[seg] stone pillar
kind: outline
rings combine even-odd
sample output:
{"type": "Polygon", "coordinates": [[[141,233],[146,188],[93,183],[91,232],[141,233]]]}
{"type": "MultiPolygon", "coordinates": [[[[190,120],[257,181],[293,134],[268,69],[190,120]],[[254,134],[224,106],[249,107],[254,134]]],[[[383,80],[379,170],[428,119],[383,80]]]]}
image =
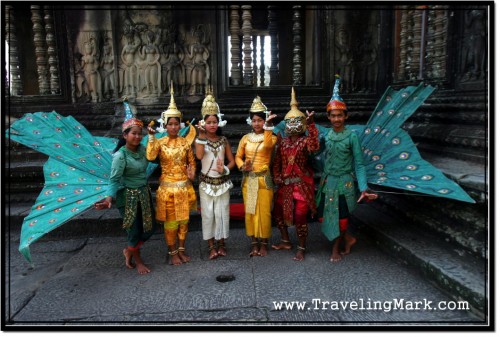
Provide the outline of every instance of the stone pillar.
{"type": "Polygon", "coordinates": [[[35,51],[37,68],[38,75],[39,93],[41,95],[45,95],[50,93],[50,87],[48,79],[47,58],[47,53],[45,33],[41,12],[41,7],[37,5],[32,5],[31,7],[33,27],[35,51]]]}
{"type": "Polygon", "coordinates": [[[253,54],[252,58],[253,62],[253,83],[256,84],[258,83],[258,75],[257,56],[257,48],[258,36],[256,35],[255,34],[252,38],[253,50],[253,54]]]}
{"type": "Polygon", "coordinates": [[[303,31],[301,5],[296,5],[298,6],[293,6],[293,44],[293,85],[299,85],[303,84],[303,59],[302,55],[303,51],[302,38],[303,31]]]}
{"type": "Polygon", "coordinates": [[[18,54],[18,44],[16,32],[14,24],[13,7],[9,5],[5,5],[5,40],[8,45],[8,55],[9,67],[8,71],[10,77],[5,79],[10,90],[10,94],[15,96],[22,95],[22,85],[20,76],[20,72],[18,54]]]}
{"type": "Polygon", "coordinates": [[[244,63],[243,74],[243,85],[253,85],[252,62],[252,49],[251,45],[252,39],[251,32],[252,34],[252,24],[251,5],[243,5],[241,7],[243,11],[242,18],[243,22],[242,26],[243,42],[243,51],[244,55],[243,59],[244,63]]]}
{"type": "Polygon", "coordinates": [[[240,66],[241,60],[241,47],[239,35],[240,35],[239,16],[239,10],[240,6],[236,5],[230,5],[231,11],[230,31],[231,39],[230,37],[231,47],[231,84],[236,86],[241,84],[242,78],[241,70],[240,66]]]}
{"type": "Polygon", "coordinates": [[[446,71],[447,65],[446,50],[448,34],[448,21],[447,10],[439,9],[439,6],[433,6],[428,12],[428,25],[426,53],[426,77],[435,80],[442,82],[446,79],[446,71]]]}
{"type": "Polygon", "coordinates": [[[421,45],[422,35],[422,17],[424,14],[424,10],[412,10],[411,14],[413,17],[412,36],[413,36],[412,40],[410,56],[409,62],[407,64],[407,75],[410,80],[417,80],[418,76],[420,73],[420,55],[422,51],[421,45]]]}
{"type": "Polygon", "coordinates": [[[401,14],[400,25],[400,61],[398,69],[397,78],[399,80],[405,80],[405,66],[408,52],[409,48],[408,46],[409,42],[408,33],[408,10],[403,9],[401,14]]]}
{"type": "Polygon", "coordinates": [[[53,13],[50,7],[47,6],[45,9],[45,18],[44,16],[45,24],[47,49],[48,59],[50,78],[50,90],[51,94],[60,94],[60,82],[58,66],[59,62],[58,61],[57,49],[54,31],[54,26],[53,13]]]}
{"type": "Polygon", "coordinates": [[[270,45],[271,49],[270,53],[271,55],[271,63],[269,72],[270,76],[270,85],[277,85],[279,81],[278,56],[278,47],[277,34],[278,30],[277,15],[275,10],[276,6],[268,6],[268,29],[270,37],[270,45]]]}
{"type": "Polygon", "coordinates": [[[400,34],[400,62],[398,70],[397,79],[401,81],[408,80],[416,80],[420,70],[420,59],[422,30],[421,32],[422,24],[422,10],[407,9],[403,9],[400,22],[401,27],[400,34]]]}
{"type": "Polygon", "coordinates": [[[260,44],[261,48],[260,52],[260,86],[264,86],[265,84],[265,65],[264,52],[265,36],[261,35],[260,38],[260,44]]]}

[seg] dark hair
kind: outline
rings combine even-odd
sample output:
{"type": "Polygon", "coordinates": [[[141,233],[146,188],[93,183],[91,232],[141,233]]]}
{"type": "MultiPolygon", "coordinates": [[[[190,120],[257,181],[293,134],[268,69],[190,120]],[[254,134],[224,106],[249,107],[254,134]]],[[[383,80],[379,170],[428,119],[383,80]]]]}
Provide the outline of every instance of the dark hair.
{"type": "MultiPolygon", "coordinates": [[[[113,153],[115,153],[122,147],[126,144],[126,140],[122,137],[118,140],[118,142],[116,146],[112,152],[113,153]]],[[[124,134],[128,134],[132,128],[129,128],[124,131],[123,131],[122,135],[124,134]]]]}
{"type": "Polygon", "coordinates": [[[257,116],[263,119],[264,120],[266,120],[266,114],[263,112],[250,112],[250,119],[251,119],[255,116],[257,116]]]}
{"type": "Polygon", "coordinates": [[[180,123],[181,123],[181,119],[179,117],[175,117],[171,116],[173,117],[168,117],[166,123],[164,124],[168,124],[169,120],[172,118],[178,119],[176,120],[180,123]]]}
{"type": "MultiPolygon", "coordinates": [[[[217,120],[217,122],[220,122],[219,116],[215,114],[211,115],[208,114],[203,117],[203,119],[205,122],[207,118],[211,116],[215,116],[217,120]]],[[[218,136],[222,136],[222,128],[220,127],[218,127],[216,131],[216,135],[218,136]]]]}

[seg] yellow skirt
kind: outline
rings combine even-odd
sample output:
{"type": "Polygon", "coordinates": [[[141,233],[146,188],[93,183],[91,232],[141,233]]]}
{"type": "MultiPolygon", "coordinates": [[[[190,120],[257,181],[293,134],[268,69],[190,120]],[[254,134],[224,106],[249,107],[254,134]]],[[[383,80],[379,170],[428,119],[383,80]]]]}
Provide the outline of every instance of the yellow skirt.
{"type": "Polygon", "coordinates": [[[161,222],[170,221],[184,221],[189,220],[190,211],[197,211],[197,201],[195,191],[191,183],[189,186],[178,188],[165,187],[160,185],[156,194],[156,219],[161,222]]]}
{"type": "MultiPolygon", "coordinates": [[[[271,223],[272,225],[271,217],[271,213],[273,201],[273,196],[274,192],[273,189],[267,189],[263,176],[258,178],[259,184],[258,183],[257,201],[255,209],[255,214],[245,213],[245,221],[246,235],[255,237],[269,239],[272,233],[271,223]]],[[[245,177],[243,182],[242,191],[244,203],[246,203],[247,195],[247,177],[245,177]]]]}

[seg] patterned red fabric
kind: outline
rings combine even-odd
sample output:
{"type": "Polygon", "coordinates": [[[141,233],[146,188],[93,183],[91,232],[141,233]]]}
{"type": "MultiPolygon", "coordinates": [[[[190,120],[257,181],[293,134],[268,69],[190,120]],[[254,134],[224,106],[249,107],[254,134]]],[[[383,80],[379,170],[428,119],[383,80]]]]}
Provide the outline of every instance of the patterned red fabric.
{"type": "Polygon", "coordinates": [[[316,206],[314,196],[314,180],[312,168],[308,165],[307,160],[310,153],[318,151],[319,147],[318,131],[312,122],[308,127],[308,135],[303,135],[294,141],[290,137],[280,138],[277,145],[277,149],[273,167],[274,180],[278,187],[276,203],[280,204],[283,210],[283,219],[285,224],[290,225],[298,222],[294,220],[294,199],[306,202],[312,214],[316,213],[316,206]]]}

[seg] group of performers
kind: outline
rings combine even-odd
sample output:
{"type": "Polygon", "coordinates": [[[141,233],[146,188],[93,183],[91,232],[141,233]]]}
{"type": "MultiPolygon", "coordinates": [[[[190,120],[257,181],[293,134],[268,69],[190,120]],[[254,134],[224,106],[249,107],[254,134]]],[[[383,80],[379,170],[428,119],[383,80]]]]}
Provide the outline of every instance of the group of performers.
{"type": "Polygon", "coordinates": [[[183,137],[179,136],[182,114],[177,108],[172,90],[169,108],[162,113],[161,120],[166,127],[167,137],[155,138],[156,130],[149,124],[147,146],[141,145],[143,124],[136,118],[127,119],[122,126],[123,137],[114,152],[111,172],[109,196],[94,205],[98,209],[108,208],[115,203],[123,217],[123,226],[128,234],[128,246],[123,251],[127,268],[136,268],[141,275],[150,272],[140,258],[140,247],[156,230],[155,222],[163,224],[170,264],[177,265],[190,261],[185,249],[190,212],[198,209],[196,194],[192,183],[195,178],[196,164],[195,157],[202,162],[198,178],[203,239],[207,241],[209,260],[226,255],[225,241],[229,236],[230,208],[230,189],[234,186],[228,176],[235,166],[243,174],[242,185],[246,234],[251,240],[250,256],[267,256],[273,217],[281,236],[279,244],[271,245],[274,250],[292,250],[288,227],[294,226],[298,241],[294,259],[300,261],[305,257],[309,218],[316,216],[322,219],[322,230],[328,240],[333,241],[330,260],[336,262],[349,252],[356,239],[348,230],[348,218],[360,199],[376,199],[376,194],[367,193],[367,185],[359,141],[355,133],[344,127],[348,117],[346,105],[336,90],[327,106],[327,112],[332,128],[326,128],[314,123],[314,112],[301,113],[292,87],[290,110],[279,125],[283,132],[275,132],[280,128],[272,124],[276,116],[269,111],[258,96],[253,100],[247,120],[253,131],[242,136],[234,157],[227,138],[222,135],[221,129],[226,123],[209,88],[201,109],[202,119],[196,124],[197,134],[194,147],[183,137]],[[155,210],[145,174],[147,163],[159,159],[161,170],[155,210]],[[324,147],[324,163],[319,188],[315,193],[314,174],[310,158],[324,147]],[[356,188],[362,194],[358,200],[356,188]]]}

